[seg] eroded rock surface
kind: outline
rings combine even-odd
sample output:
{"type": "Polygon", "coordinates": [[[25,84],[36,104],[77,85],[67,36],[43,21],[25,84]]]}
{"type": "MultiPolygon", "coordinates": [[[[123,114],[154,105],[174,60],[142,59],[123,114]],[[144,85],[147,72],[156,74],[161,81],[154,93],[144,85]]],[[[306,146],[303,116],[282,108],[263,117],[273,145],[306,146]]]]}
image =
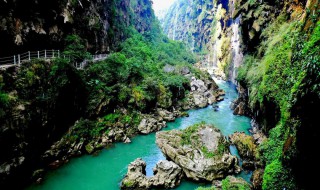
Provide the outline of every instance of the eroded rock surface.
{"type": "Polygon", "coordinates": [[[167,157],[180,166],[188,178],[198,181],[201,180],[212,181],[215,179],[220,179],[230,174],[239,172],[238,159],[230,154],[227,141],[220,131],[220,130],[212,126],[204,124],[199,124],[190,127],[184,130],[161,131],[156,134],[156,143],[167,157]]]}
{"type": "Polygon", "coordinates": [[[191,80],[190,87],[191,85],[191,90],[190,94],[191,98],[189,101],[190,101],[190,105],[192,105],[192,107],[202,108],[214,103],[218,101],[219,100],[220,92],[221,91],[214,91],[215,87],[210,81],[205,81],[192,77],[191,80]]]}
{"type": "Polygon", "coordinates": [[[241,157],[241,158],[250,160],[254,160],[256,156],[257,152],[257,145],[256,145],[253,137],[242,132],[237,132],[229,136],[230,140],[230,142],[236,146],[238,150],[241,157]]]}
{"type": "Polygon", "coordinates": [[[128,168],[128,172],[125,177],[122,181],[121,185],[121,189],[133,189],[142,190],[154,188],[173,188],[180,184],[183,175],[182,170],[178,165],[173,162],[165,160],[159,161],[156,166],[153,170],[155,175],[149,178],[145,176],[146,172],[145,173],[146,163],[140,158],[139,158],[129,164],[128,168]]]}

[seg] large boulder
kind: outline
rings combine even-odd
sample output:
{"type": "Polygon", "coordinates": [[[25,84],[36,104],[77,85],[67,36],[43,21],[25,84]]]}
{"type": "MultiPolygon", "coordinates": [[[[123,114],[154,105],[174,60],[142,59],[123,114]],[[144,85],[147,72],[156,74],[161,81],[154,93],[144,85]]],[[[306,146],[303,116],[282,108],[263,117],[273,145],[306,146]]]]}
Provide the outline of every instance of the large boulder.
{"type": "Polygon", "coordinates": [[[257,153],[257,145],[256,145],[253,137],[242,132],[237,132],[229,136],[230,142],[236,146],[239,152],[239,154],[241,157],[241,158],[249,160],[255,160],[257,153]]]}
{"type": "Polygon", "coordinates": [[[153,116],[149,115],[142,119],[139,125],[138,124],[138,129],[140,133],[145,134],[149,134],[149,133],[161,130],[162,128],[166,126],[166,122],[164,121],[159,120],[153,116]]]}
{"type": "Polygon", "coordinates": [[[178,165],[171,161],[164,160],[158,162],[153,170],[155,175],[150,178],[146,177],[146,171],[145,173],[146,163],[140,158],[136,159],[136,160],[129,164],[127,173],[125,177],[121,183],[121,189],[129,189],[142,190],[156,188],[163,188],[167,189],[169,188],[173,188],[180,184],[183,175],[182,170],[178,165]]]}
{"type": "Polygon", "coordinates": [[[159,108],[158,110],[157,108],[157,112],[160,117],[164,119],[162,120],[169,121],[174,121],[175,119],[175,114],[171,112],[170,112],[167,110],[159,108]]]}
{"type": "Polygon", "coordinates": [[[140,158],[139,158],[134,161],[130,163],[128,167],[128,171],[125,177],[122,181],[121,185],[121,189],[131,189],[142,190],[147,189],[151,186],[150,182],[147,178],[145,174],[146,174],[145,167],[146,169],[146,163],[140,158]]]}
{"type": "Polygon", "coordinates": [[[167,64],[166,64],[164,68],[163,67],[164,72],[169,73],[171,73],[175,71],[175,67],[171,65],[167,64]]]}
{"type": "Polygon", "coordinates": [[[215,179],[219,179],[223,178],[229,174],[235,173],[240,171],[238,164],[237,166],[238,161],[236,157],[230,154],[226,138],[221,134],[220,130],[212,126],[204,124],[198,124],[183,130],[174,130],[157,132],[156,137],[156,142],[165,156],[180,166],[187,177],[197,181],[201,180],[212,181],[215,179]]]}
{"type": "Polygon", "coordinates": [[[194,77],[192,77],[190,85],[191,85],[191,91],[195,91],[204,92],[208,90],[207,85],[206,87],[205,82],[199,79],[197,79],[194,77]]]}
{"type": "Polygon", "coordinates": [[[171,161],[163,160],[157,163],[155,168],[153,169],[154,173],[154,176],[150,178],[150,180],[152,184],[152,186],[160,188],[164,188],[168,189],[169,188],[173,188],[180,184],[181,180],[183,175],[182,170],[178,165],[171,161]]]}
{"type": "Polygon", "coordinates": [[[208,102],[204,95],[199,93],[193,93],[194,102],[196,107],[202,108],[207,106],[208,102]]]}
{"type": "Polygon", "coordinates": [[[183,75],[187,75],[190,74],[190,69],[187,67],[183,67],[180,69],[180,73],[183,75]]]}
{"type": "Polygon", "coordinates": [[[216,92],[212,91],[216,89],[214,81],[205,80],[201,80],[194,77],[192,77],[191,80],[190,84],[191,88],[191,94],[190,92],[191,97],[189,101],[190,101],[190,107],[194,107],[201,108],[205,107],[216,102],[219,95],[218,91],[216,92]]]}

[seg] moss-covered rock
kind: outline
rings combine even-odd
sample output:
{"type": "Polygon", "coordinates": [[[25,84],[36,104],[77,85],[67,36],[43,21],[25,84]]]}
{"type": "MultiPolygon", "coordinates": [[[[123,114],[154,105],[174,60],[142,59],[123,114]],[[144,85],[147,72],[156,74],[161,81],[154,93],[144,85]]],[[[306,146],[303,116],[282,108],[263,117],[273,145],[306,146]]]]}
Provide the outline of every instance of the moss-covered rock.
{"type": "Polygon", "coordinates": [[[154,172],[154,176],[146,177],[146,173],[145,169],[147,164],[141,159],[139,158],[134,161],[130,163],[128,167],[128,171],[121,183],[121,189],[125,190],[129,190],[133,189],[142,190],[157,188],[164,188],[166,189],[173,188],[180,184],[182,176],[183,176],[181,168],[176,164],[170,161],[162,160],[158,162],[153,170],[154,172]]]}
{"type": "Polygon", "coordinates": [[[93,153],[94,149],[94,148],[91,143],[87,143],[89,144],[85,145],[85,148],[88,154],[89,154],[93,153]]]}
{"type": "Polygon", "coordinates": [[[164,154],[180,166],[181,166],[187,177],[197,181],[202,180],[211,181],[215,179],[220,179],[231,173],[235,173],[239,171],[239,168],[237,164],[237,157],[230,155],[228,147],[228,142],[218,129],[212,126],[204,124],[198,124],[187,128],[184,130],[176,130],[160,132],[156,133],[156,143],[164,154]]]}
{"type": "Polygon", "coordinates": [[[253,137],[244,133],[237,132],[229,136],[230,142],[236,146],[238,150],[241,157],[241,158],[251,160],[256,160],[258,152],[257,145],[256,145],[253,137]]]}
{"type": "Polygon", "coordinates": [[[233,176],[228,176],[226,179],[222,180],[222,190],[249,190],[251,189],[251,185],[242,178],[237,178],[233,176]]]}

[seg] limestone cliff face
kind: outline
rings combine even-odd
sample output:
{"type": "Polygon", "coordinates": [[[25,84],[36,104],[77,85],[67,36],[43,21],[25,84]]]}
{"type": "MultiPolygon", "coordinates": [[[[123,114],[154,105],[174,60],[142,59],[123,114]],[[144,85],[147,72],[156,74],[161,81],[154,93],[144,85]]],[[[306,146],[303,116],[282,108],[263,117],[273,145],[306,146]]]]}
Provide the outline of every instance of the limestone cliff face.
{"type": "Polygon", "coordinates": [[[168,36],[170,38],[174,40],[181,40],[186,42],[190,48],[196,52],[201,51],[209,40],[211,31],[211,25],[214,18],[213,12],[213,8],[214,4],[210,1],[204,1],[182,0],[177,0],[170,8],[162,21],[162,24],[164,31],[168,36]]]}
{"type": "Polygon", "coordinates": [[[108,52],[114,48],[129,35],[128,27],[131,26],[141,33],[148,31],[151,27],[150,23],[154,21],[150,0],[136,0],[132,1],[128,0],[93,0],[91,1],[81,0],[0,0],[0,37],[1,41],[0,48],[0,56],[12,55],[14,53],[20,53],[25,51],[45,49],[63,49],[65,37],[70,34],[77,34],[87,41],[87,49],[93,53],[98,52],[108,52]]]}
{"type": "Polygon", "coordinates": [[[241,17],[235,17],[233,20],[230,13],[234,11],[229,8],[228,1],[226,0],[219,1],[203,0],[179,0],[169,9],[164,19],[161,20],[164,31],[170,38],[183,41],[195,52],[199,53],[201,60],[203,66],[214,70],[215,74],[225,78],[229,78],[235,82],[235,75],[236,75],[234,67],[241,65],[243,55],[242,54],[242,48],[240,44],[241,40],[241,32],[239,28],[241,17]]]}
{"type": "Polygon", "coordinates": [[[288,11],[292,11],[294,7],[298,5],[299,1],[277,2],[271,1],[223,0],[211,1],[213,0],[177,0],[170,8],[167,12],[164,18],[160,19],[164,31],[171,39],[183,41],[187,44],[190,49],[198,53],[201,58],[202,65],[214,71],[215,74],[236,83],[237,69],[243,62],[243,55],[247,52],[254,52],[262,40],[261,33],[268,25],[282,10],[286,6],[288,11]]]}

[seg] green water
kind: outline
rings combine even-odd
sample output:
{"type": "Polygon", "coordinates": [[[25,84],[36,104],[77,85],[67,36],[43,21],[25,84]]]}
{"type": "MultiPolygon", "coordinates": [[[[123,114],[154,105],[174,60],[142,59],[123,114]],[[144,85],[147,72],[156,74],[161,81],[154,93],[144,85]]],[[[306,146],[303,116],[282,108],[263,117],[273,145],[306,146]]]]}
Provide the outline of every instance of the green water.
{"type": "MultiPolygon", "coordinates": [[[[155,133],[144,136],[138,136],[132,139],[132,143],[129,144],[117,143],[112,147],[103,151],[97,156],[88,155],[73,159],[67,164],[56,170],[50,172],[46,175],[44,183],[40,185],[33,185],[27,189],[38,190],[42,189],[51,190],[118,190],[120,182],[127,171],[128,164],[139,157],[146,161],[147,165],[146,171],[148,176],[152,176],[152,169],[159,160],[165,159],[155,143],[155,133]]],[[[212,124],[221,129],[223,135],[229,135],[236,131],[243,131],[249,135],[250,119],[246,117],[233,115],[229,107],[231,101],[237,97],[237,93],[233,86],[226,82],[216,80],[219,86],[226,91],[225,100],[216,104],[219,106],[219,111],[215,112],[211,106],[203,109],[189,111],[189,117],[179,118],[174,122],[168,123],[167,128],[162,130],[183,129],[189,126],[202,121],[212,124]]],[[[181,185],[175,189],[182,190],[193,190],[203,184],[199,184],[187,181],[183,181],[181,185]]],[[[238,175],[248,180],[252,174],[251,173],[242,173],[238,175]]],[[[231,147],[231,152],[238,156],[236,149],[231,147]]]]}

